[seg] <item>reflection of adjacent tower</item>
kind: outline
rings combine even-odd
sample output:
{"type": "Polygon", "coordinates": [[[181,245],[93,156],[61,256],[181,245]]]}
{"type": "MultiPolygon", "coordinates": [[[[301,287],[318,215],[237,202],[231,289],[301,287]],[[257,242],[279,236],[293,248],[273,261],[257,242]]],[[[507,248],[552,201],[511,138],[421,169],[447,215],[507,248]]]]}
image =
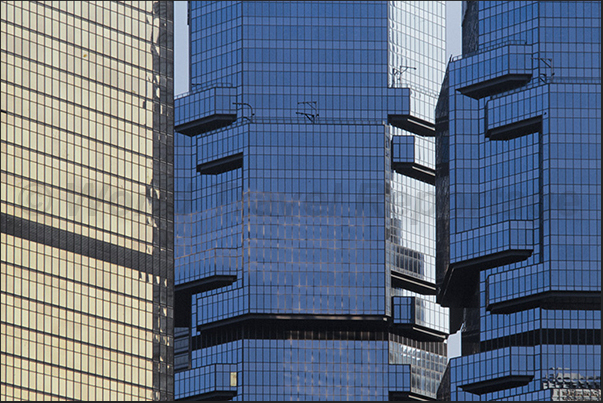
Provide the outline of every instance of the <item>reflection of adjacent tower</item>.
{"type": "Polygon", "coordinates": [[[191,40],[191,92],[176,99],[176,290],[176,398],[230,398],[248,400],[434,398],[446,360],[447,312],[435,303],[434,131],[433,112],[444,66],[443,3],[384,2],[358,3],[316,2],[190,2],[191,40]]]}
{"type": "Polygon", "coordinates": [[[154,299],[153,312],[153,384],[155,400],[171,400],[174,395],[174,369],[173,365],[174,343],[173,302],[174,278],[174,220],[173,165],[174,161],[173,114],[174,77],[173,56],[173,4],[166,1],[154,1],[152,5],[152,32],[148,49],[152,56],[152,70],[150,78],[152,83],[151,104],[152,111],[153,143],[152,155],[153,159],[152,179],[147,187],[147,196],[152,206],[153,246],[153,273],[157,281],[153,281],[153,295],[154,299]]]}
{"type": "Polygon", "coordinates": [[[2,2],[0,6],[2,47],[1,89],[2,93],[1,162],[2,189],[1,218],[1,352],[2,400],[173,400],[172,337],[173,239],[173,158],[171,148],[173,139],[172,4],[168,2],[2,2]]]}
{"type": "Polygon", "coordinates": [[[462,357],[451,360],[451,400],[600,400],[600,297],[601,291],[600,182],[600,3],[596,2],[466,2],[463,26],[463,56],[451,60],[437,109],[436,130],[438,229],[437,277],[439,302],[451,308],[451,331],[462,330],[462,357]]]}

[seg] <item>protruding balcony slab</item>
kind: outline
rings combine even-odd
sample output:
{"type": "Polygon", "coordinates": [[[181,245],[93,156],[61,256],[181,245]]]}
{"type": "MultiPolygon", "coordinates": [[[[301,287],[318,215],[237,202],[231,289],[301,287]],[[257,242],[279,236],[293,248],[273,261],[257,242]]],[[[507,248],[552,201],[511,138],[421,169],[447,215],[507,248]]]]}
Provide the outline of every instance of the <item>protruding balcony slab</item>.
{"type": "Polygon", "coordinates": [[[505,314],[532,309],[538,307],[545,309],[568,309],[570,308],[578,310],[601,310],[601,293],[598,291],[547,291],[539,293],[495,303],[487,304],[486,309],[492,313],[497,314],[505,314]]]}
{"type": "Polygon", "coordinates": [[[391,166],[393,170],[399,173],[429,184],[435,185],[435,170],[424,166],[414,162],[393,162],[392,160],[391,166]]]}
{"type": "MultiPolygon", "coordinates": [[[[524,295],[517,297],[510,296],[506,299],[499,299],[492,303],[489,297],[486,303],[486,310],[496,314],[507,314],[540,307],[544,309],[566,309],[595,310],[601,309],[601,291],[577,291],[555,290],[546,291],[524,295]]],[[[491,289],[491,280],[488,278],[488,288],[491,289]]],[[[500,284],[495,285],[500,287],[500,284]]]]}
{"type": "Polygon", "coordinates": [[[507,220],[484,227],[472,229],[463,234],[456,234],[452,242],[463,243],[465,239],[478,240],[476,247],[467,247],[462,255],[452,256],[442,279],[438,283],[438,301],[444,306],[457,308],[466,307],[475,307],[476,300],[471,300],[478,282],[480,271],[502,266],[526,260],[532,255],[534,246],[533,222],[529,220],[507,220]],[[487,242],[488,237],[496,242],[487,242]]]}
{"type": "Polygon", "coordinates": [[[391,168],[395,171],[403,175],[408,176],[435,186],[435,168],[428,166],[426,162],[416,158],[416,155],[420,155],[420,151],[417,153],[417,148],[425,147],[425,140],[421,144],[421,139],[414,136],[393,136],[391,144],[391,168]]]}
{"type": "Polygon", "coordinates": [[[197,330],[206,334],[214,329],[236,329],[242,326],[268,328],[279,330],[287,329],[292,330],[302,330],[310,328],[317,330],[331,330],[345,328],[351,330],[386,330],[389,325],[387,317],[378,315],[335,315],[313,314],[270,314],[247,313],[215,321],[206,321],[197,325],[197,330]]]}
{"type": "Polygon", "coordinates": [[[417,107],[420,101],[417,98],[418,95],[437,97],[437,94],[429,94],[418,88],[390,88],[391,92],[390,96],[394,97],[394,101],[389,105],[393,109],[388,111],[388,123],[395,127],[400,128],[412,133],[422,136],[431,137],[435,137],[435,124],[427,120],[417,111],[417,107]]]}
{"type": "Polygon", "coordinates": [[[452,264],[451,267],[455,269],[474,269],[483,270],[518,262],[526,259],[532,254],[533,250],[531,249],[510,249],[486,255],[452,264]]]}
{"type": "Polygon", "coordinates": [[[409,114],[388,114],[388,123],[395,127],[397,127],[422,136],[431,137],[435,137],[435,124],[411,115],[409,114]]]}
{"type": "Polygon", "coordinates": [[[508,375],[510,376],[505,376],[495,379],[464,385],[460,388],[467,392],[479,395],[505,389],[508,389],[525,385],[529,383],[534,377],[533,375],[508,375]]]}
{"type": "Polygon", "coordinates": [[[235,89],[230,87],[214,87],[205,90],[192,93],[181,97],[174,100],[175,110],[175,130],[180,133],[190,136],[194,136],[232,124],[237,118],[236,110],[234,109],[235,89]]]}
{"type": "Polygon", "coordinates": [[[509,140],[534,133],[541,133],[543,129],[543,120],[546,115],[550,99],[551,88],[551,84],[547,83],[539,82],[539,85],[532,84],[528,87],[521,89],[521,97],[517,98],[517,91],[503,94],[493,97],[486,102],[484,107],[485,121],[485,136],[491,140],[509,140]]]}
{"type": "Polygon", "coordinates": [[[388,379],[389,388],[388,399],[390,401],[433,401],[437,399],[422,394],[425,392],[419,385],[413,386],[412,378],[417,375],[412,374],[411,365],[407,364],[389,364],[388,379]]]}
{"type": "Polygon", "coordinates": [[[425,295],[436,295],[436,285],[432,282],[426,280],[403,272],[404,271],[391,271],[391,279],[392,285],[398,288],[402,288],[425,295]]]}
{"type": "Polygon", "coordinates": [[[425,341],[443,341],[448,335],[448,321],[446,309],[433,302],[420,297],[406,297],[396,296],[392,298],[392,322],[398,329],[403,330],[407,333],[411,333],[414,338],[425,341]],[[425,318],[435,319],[435,321],[430,321],[425,318]]]}
{"type": "Polygon", "coordinates": [[[178,398],[179,401],[219,401],[230,400],[237,395],[238,377],[237,364],[221,363],[219,364],[212,364],[177,373],[175,376],[175,382],[186,382],[186,378],[198,378],[200,382],[195,382],[196,387],[190,387],[186,390],[187,394],[178,398]]]}
{"type": "Polygon", "coordinates": [[[410,392],[403,392],[389,391],[389,401],[402,401],[406,402],[411,401],[433,401],[437,400],[416,393],[410,392]]]}
{"type": "Polygon", "coordinates": [[[533,133],[540,132],[542,131],[542,116],[538,116],[526,119],[501,126],[488,128],[485,136],[491,140],[509,140],[533,133]]]}
{"type": "Polygon", "coordinates": [[[451,362],[452,378],[459,380],[459,387],[466,392],[479,395],[522,386],[532,381],[534,377],[535,360],[533,347],[513,346],[480,353],[453,358],[451,362]],[[495,372],[488,369],[492,366],[496,368],[495,372]]]}
{"type": "Polygon", "coordinates": [[[521,43],[507,43],[491,48],[482,50],[478,53],[464,57],[451,63],[451,86],[464,95],[475,99],[479,99],[508,91],[526,85],[533,77],[532,64],[532,47],[521,43]],[[478,72],[466,78],[460,72],[467,69],[478,72]]]}
{"type": "Polygon", "coordinates": [[[573,273],[573,268],[564,266],[554,268],[540,263],[492,274],[486,277],[486,309],[495,314],[506,314],[535,308],[552,309],[600,310],[601,304],[601,273],[593,270],[587,277],[578,276],[573,278],[571,282],[566,281],[566,276],[555,275],[560,271],[573,273]]]}
{"type": "Polygon", "coordinates": [[[176,131],[191,137],[232,124],[236,120],[237,114],[215,114],[213,115],[198,119],[175,127],[176,131]]]}
{"type": "Polygon", "coordinates": [[[447,270],[443,282],[439,287],[438,302],[444,306],[449,307],[463,307],[469,304],[479,277],[479,271],[518,262],[528,259],[533,253],[533,249],[508,249],[502,251],[450,264],[447,270]]]}
{"type": "Polygon", "coordinates": [[[458,89],[459,92],[474,99],[480,99],[484,97],[511,90],[522,86],[526,84],[531,80],[532,76],[531,72],[528,74],[507,74],[488,80],[464,87],[458,89]]]}
{"type": "Polygon", "coordinates": [[[191,297],[196,294],[223,287],[230,285],[237,280],[237,271],[240,264],[240,250],[237,248],[215,248],[207,252],[206,258],[197,263],[198,274],[189,281],[183,282],[175,285],[175,299],[174,303],[175,309],[175,326],[182,326],[187,327],[191,325],[191,297]]]}
{"type": "Polygon", "coordinates": [[[197,166],[197,171],[201,174],[215,175],[239,168],[243,167],[243,153],[238,153],[233,155],[228,156],[215,160],[204,163],[197,166]]]}

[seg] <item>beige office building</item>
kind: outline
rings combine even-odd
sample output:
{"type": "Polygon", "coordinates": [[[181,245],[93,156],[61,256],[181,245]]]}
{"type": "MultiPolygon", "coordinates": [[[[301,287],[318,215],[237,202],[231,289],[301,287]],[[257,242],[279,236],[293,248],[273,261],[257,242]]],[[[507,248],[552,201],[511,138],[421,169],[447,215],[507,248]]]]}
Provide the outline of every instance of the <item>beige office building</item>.
{"type": "Polygon", "coordinates": [[[36,2],[0,2],[1,27],[1,280],[0,342],[1,352],[1,400],[77,399],[82,400],[173,400],[173,302],[173,3],[153,1],[113,2],[36,2]]]}

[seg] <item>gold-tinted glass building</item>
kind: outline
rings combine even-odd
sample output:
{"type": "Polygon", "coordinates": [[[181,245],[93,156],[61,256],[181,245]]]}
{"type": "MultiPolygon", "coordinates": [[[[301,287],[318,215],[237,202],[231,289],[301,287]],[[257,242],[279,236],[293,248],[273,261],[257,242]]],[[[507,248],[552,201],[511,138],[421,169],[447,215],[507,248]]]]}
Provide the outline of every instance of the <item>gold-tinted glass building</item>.
{"type": "Polygon", "coordinates": [[[173,400],[172,338],[173,310],[173,2],[1,2],[1,30],[1,390],[1,400],[79,399],[84,400],[173,400]]]}

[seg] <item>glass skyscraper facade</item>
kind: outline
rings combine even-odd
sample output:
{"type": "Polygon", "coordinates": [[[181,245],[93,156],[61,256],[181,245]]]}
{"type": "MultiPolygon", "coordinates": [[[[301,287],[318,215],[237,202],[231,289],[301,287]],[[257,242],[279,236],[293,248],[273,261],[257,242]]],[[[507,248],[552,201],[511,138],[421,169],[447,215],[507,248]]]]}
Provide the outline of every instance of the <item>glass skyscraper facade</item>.
{"type": "Polygon", "coordinates": [[[190,92],[175,99],[175,217],[176,233],[175,316],[175,398],[182,399],[287,400],[379,400],[435,397],[447,361],[445,339],[448,332],[448,312],[435,302],[435,107],[445,68],[444,2],[232,2],[189,2],[190,56],[190,92]]]}
{"type": "Polygon", "coordinates": [[[451,332],[462,331],[462,356],[450,361],[450,400],[601,400],[601,3],[589,2],[474,1],[464,3],[463,54],[450,62],[436,111],[436,182],[438,250],[436,256],[439,302],[450,308],[451,332]]]}
{"type": "Polygon", "coordinates": [[[1,226],[0,333],[1,363],[0,388],[2,400],[173,400],[173,390],[173,103],[173,2],[4,2],[0,3],[1,29],[1,160],[1,226]]]}

